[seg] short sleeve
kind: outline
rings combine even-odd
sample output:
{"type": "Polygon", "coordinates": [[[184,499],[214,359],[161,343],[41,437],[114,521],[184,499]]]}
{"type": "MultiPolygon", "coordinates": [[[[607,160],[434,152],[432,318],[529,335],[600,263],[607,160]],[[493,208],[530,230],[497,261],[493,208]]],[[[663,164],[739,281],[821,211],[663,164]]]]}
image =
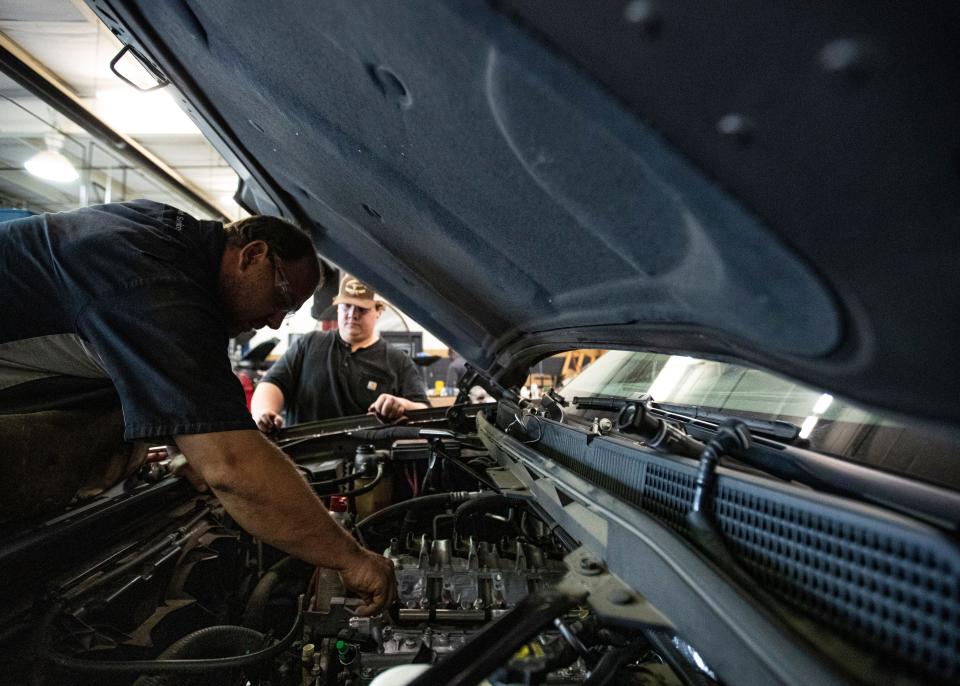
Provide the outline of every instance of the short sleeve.
{"type": "Polygon", "coordinates": [[[271,383],[277,386],[283,394],[285,406],[289,407],[297,402],[298,390],[300,386],[300,380],[303,368],[305,346],[311,335],[307,335],[299,338],[292,343],[285,352],[269,369],[261,381],[271,383]]]}
{"type": "Polygon", "coordinates": [[[243,387],[233,372],[227,353],[228,333],[216,300],[191,281],[171,280],[138,282],[121,291],[101,295],[84,306],[77,318],[77,331],[97,352],[117,390],[123,410],[126,440],[256,428],[246,407],[243,387]]]}

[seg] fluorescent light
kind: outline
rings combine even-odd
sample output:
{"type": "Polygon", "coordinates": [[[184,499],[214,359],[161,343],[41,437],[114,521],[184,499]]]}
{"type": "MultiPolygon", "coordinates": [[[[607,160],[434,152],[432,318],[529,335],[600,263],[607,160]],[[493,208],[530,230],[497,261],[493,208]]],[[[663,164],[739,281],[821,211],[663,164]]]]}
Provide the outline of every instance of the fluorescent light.
{"type": "Polygon", "coordinates": [[[45,135],[45,142],[47,149],[36,154],[24,163],[25,169],[31,174],[37,177],[54,182],[65,183],[77,180],[80,176],[72,163],[60,152],[64,142],[63,134],[52,132],[45,135]]]}
{"type": "Polygon", "coordinates": [[[157,135],[190,134],[200,137],[201,133],[195,124],[183,111],[167,90],[154,91],[145,93],[126,88],[107,88],[97,90],[91,105],[93,110],[117,131],[129,135],[157,135]]]}
{"type": "Polygon", "coordinates": [[[833,402],[833,396],[825,393],[820,395],[812,410],[812,414],[817,415],[823,415],[833,402]]]}

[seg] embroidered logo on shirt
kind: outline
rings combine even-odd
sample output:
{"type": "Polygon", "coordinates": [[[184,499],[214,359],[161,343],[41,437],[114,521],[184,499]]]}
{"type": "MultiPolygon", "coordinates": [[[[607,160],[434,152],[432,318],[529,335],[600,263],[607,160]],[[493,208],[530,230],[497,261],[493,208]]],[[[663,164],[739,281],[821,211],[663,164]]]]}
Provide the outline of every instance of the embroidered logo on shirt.
{"type": "Polygon", "coordinates": [[[372,391],[376,391],[376,390],[378,386],[377,382],[372,381],[368,381],[367,384],[367,390],[372,391]]]}

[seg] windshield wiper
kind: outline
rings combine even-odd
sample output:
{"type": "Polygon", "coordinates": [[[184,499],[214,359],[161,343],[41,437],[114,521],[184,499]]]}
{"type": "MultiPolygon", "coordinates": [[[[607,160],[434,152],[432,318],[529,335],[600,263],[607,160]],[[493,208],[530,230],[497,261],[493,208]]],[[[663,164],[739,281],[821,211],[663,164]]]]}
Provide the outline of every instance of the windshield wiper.
{"type": "MultiPolygon", "coordinates": [[[[697,405],[660,402],[649,400],[649,396],[633,397],[603,396],[574,397],[572,403],[580,409],[588,409],[613,412],[619,412],[628,404],[640,402],[647,403],[647,407],[665,418],[683,423],[696,422],[709,422],[714,425],[719,425],[729,420],[734,419],[744,422],[753,434],[775,439],[782,442],[791,443],[796,440],[800,432],[800,426],[784,421],[750,418],[706,409],[697,405]]],[[[716,428],[710,425],[705,428],[716,428]]]]}
{"type": "Polygon", "coordinates": [[[652,401],[650,407],[680,421],[693,421],[700,420],[719,425],[731,419],[736,419],[745,423],[752,433],[776,439],[783,442],[791,443],[798,438],[801,428],[793,423],[780,420],[767,420],[745,417],[706,409],[696,405],[660,402],[652,401]]]}
{"type": "MultiPolygon", "coordinates": [[[[746,450],[733,450],[726,452],[729,456],[779,479],[802,483],[816,490],[868,502],[897,511],[953,531],[960,529],[960,495],[945,488],[902,477],[791,445],[777,446],[756,441],[746,450]]],[[[648,397],[635,399],[610,396],[599,396],[590,398],[575,397],[572,403],[579,408],[618,412],[616,423],[618,430],[637,434],[648,439],[647,446],[656,450],[694,458],[700,457],[703,445],[716,435],[720,413],[703,412],[700,407],[651,402],[648,397]]],[[[764,422],[760,420],[742,420],[752,433],[764,435],[764,428],[754,429],[754,424],[773,424],[768,429],[778,432],[785,443],[797,437],[800,430],[786,422],[764,422]]]]}

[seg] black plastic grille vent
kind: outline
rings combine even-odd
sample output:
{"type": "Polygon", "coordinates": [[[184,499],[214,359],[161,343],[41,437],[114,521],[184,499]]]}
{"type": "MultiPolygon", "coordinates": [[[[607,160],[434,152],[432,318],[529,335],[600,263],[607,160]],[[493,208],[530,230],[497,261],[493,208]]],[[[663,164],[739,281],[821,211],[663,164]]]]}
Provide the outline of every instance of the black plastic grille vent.
{"type": "MultiPolygon", "coordinates": [[[[862,514],[856,505],[810,500],[810,492],[784,485],[774,488],[729,475],[719,475],[714,508],[725,540],[754,578],[771,593],[832,627],[850,635],[855,641],[900,658],[948,681],[960,681],[960,551],[924,527],[862,514]]],[[[591,483],[632,504],[684,535],[693,493],[696,467],[689,461],[661,456],[603,440],[586,441],[583,432],[573,428],[544,422],[544,432],[535,449],[591,483]]],[[[514,416],[503,412],[500,426],[506,426],[514,416]]]]}
{"type": "Polygon", "coordinates": [[[926,670],[952,680],[960,676],[960,615],[960,587],[958,571],[949,560],[930,547],[768,499],[727,486],[719,488],[715,510],[729,545],[737,552],[739,558],[765,587],[830,624],[841,624],[856,635],[923,666],[926,670]]]}
{"type": "Polygon", "coordinates": [[[647,470],[647,478],[643,485],[643,498],[640,504],[643,509],[678,530],[686,532],[686,514],[690,509],[693,498],[695,480],[693,476],[659,465],[650,465],[647,470]]]}

